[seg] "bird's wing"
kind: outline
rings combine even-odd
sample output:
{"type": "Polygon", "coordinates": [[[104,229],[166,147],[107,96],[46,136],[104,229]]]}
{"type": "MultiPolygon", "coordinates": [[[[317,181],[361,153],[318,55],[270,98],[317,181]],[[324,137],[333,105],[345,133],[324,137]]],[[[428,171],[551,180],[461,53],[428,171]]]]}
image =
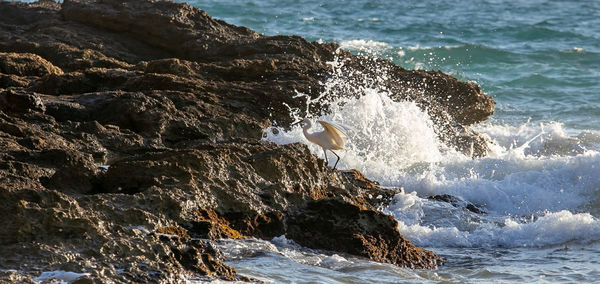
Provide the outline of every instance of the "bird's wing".
{"type": "Polygon", "coordinates": [[[343,148],[345,143],[342,137],[347,137],[347,135],[344,131],[333,125],[327,122],[323,121],[316,121],[318,122],[324,127],[325,131],[332,134],[334,140],[339,147],[343,148]]]}
{"type": "Polygon", "coordinates": [[[318,122],[326,129],[335,133],[338,133],[338,135],[346,137],[348,137],[348,136],[343,129],[342,129],[338,126],[332,124],[325,121],[322,121],[320,120],[316,122],[318,122]]]}

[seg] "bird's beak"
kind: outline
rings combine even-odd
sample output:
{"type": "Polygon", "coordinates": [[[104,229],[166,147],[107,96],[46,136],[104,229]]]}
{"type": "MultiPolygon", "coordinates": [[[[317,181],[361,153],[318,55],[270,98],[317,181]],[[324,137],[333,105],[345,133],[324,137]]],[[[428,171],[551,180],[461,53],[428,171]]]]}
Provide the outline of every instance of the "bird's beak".
{"type": "Polygon", "coordinates": [[[295,122],[290,125],[293,126],[294,126],[299,124],[303,122],[302,120],[295,122]]]}

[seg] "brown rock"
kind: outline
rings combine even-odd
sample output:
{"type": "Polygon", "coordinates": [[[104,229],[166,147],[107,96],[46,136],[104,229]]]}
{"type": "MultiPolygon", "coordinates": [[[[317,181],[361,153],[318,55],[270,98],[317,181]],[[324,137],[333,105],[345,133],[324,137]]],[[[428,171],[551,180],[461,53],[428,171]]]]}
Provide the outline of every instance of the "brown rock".
{"type": "Polygon", "coordinates": [[[221,259],[217,256],[218,252],[211,246],[205,242],[197,241],[191,241],[192,245],[174,246],[171,248],[175,259],[184,267],[188,270],[202,275],[206,275],[227,280],[236,280],[236,271],[232,268],[224,264],[221,259]]]}
{"type": "Polygon", "coordinates": [[[0,52],[0,73],[7,74],[11,74],[19,76],[35,76],[40,77],[51,74],[59,75],[64,73],[62,70],[38,55],[29,53],[6,53],[0,52]]]}
{"type": "Polygon", "coordinates": [[[238,228],[238,230],[247,235],[265,239],[271,239],[275,237],[283,235],[285,233],[284,216],[281,212],[276,211],[272,211],[264,214],[256,213],[243,213],[233,212],[226,214],[226,218],[231,221],[233,227],[238,228]]]}
{"type": "Polygon", "coordinates": [[[27,78],[18,76],[16,75],[8,74],[10,75],[2,74],[0,72],[0,86],[7,87],[21,87],[21,88],[25,87],[29,85],[31,80],[27,78]]]}
{"type": "Polygon", "coordinates": [[[377,211],[362,209],[358,206],[332,199],[324,199],[311,202],[302,210],[288,220],[286,236],[298,243],[306,247],[336,251],[363,256],[379,261],[398,265],[402,267],[435,269],[442,259],[431,251],[416,247],[401,236],[397,229],[397,222],[392,217],[377,211]]]}
{"type": "Polygon", "coordinates": [[[203,238],[214,239],[228,238],[233,239],[242,238],[246,237],[236,230],[231,227],[229,221],[221,216],[213,210],[201,209],[195,212],[198,217],[197,221],[191,222],[191,230],[194,234],[198,234],[198,236],[203,238]]]}
{"type": "Polygon", "coordinates": [[[4,91],[0,90],[0,111],[11,113],[23,113],[31,111],[45,111],[45,106],[43,102],[37,94],[19,91],[8,90],[4,91]]]}
{"type": "Polygon", "coordinates": [[[182,239],[189,239],[190,237],[186,229],[183,228],[178,226],[168,226],[164,227],[161,227],[157,228],[156,232],[162,234],[174,235],[182,239]]]}

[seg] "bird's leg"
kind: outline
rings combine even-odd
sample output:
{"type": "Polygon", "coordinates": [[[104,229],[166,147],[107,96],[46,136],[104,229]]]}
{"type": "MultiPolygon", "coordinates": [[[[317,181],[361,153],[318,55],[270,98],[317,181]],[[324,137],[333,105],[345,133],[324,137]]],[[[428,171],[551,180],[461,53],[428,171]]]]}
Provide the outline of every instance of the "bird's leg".
{"type": "Polygon", "coordinates": [[[333,168],[335,170],[336,167],[338,162],[339,162],[340,158],[336,153],[331,150],[330,150],[337,158],[336,162],[333,168]]]}
{"type": "Polygon", "coordinates": [[[327,154],[325,148],[323,148],[324,153],[326,162],[327,166],[328,165],[328,161],[327,154]]]}

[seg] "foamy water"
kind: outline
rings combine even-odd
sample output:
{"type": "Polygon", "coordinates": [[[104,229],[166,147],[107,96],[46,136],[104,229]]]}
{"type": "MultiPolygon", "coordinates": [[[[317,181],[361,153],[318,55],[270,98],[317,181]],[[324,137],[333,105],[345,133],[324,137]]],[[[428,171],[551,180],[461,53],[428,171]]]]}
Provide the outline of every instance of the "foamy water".
{"type": "Polygon", "coordinates": [[[90,275],[88,273],[77,273],[69,271],[59,270],[54,271],[46,271],[42,272],[39,276],[32,279],[37,283],[66,283],[71,283],[77,280],[82,277],[90,275]]]}
{"type": "MultiPolygon", "coordinates": [[[[340,168],[354,168],[373,178],[388,185],[393,185],[399,182],[398,178],[403,172],[408,171],[417,163],[435,163],[442,159],[437,139],[430,118],[413,102],[393,102],[386,93],[371,89],[361,89],[364,95],[357,99],[351,98],[340,98],[333,103],[331,113],[314,119],[336,123],[347,130],[346,149],[340,152],[342,158],[339,164],[340,168]]],[[[314,154],[323,158],[325,157],[321,148],[305,139],[300,125],[293,127],[291,131],[273,131],[272,128],[265,130],[265,140],[281,144],[300,142],[306,143],[314,154]]],[[[323,131],[319,127],[315,126],[310,131],[323,131]]],[[[331,166],[336,161],[329,161],[331,166]]]]}
{"type": "MultiPolygon", "coordinates": [[[[396,196],[386,211],[397,218],[401,233],[418,245],[442,247],[510,247],[555,245],[573,241],[600,241],[600,224],[597,205],[600,194],[600,156],[596,134],[591,133],[569,136],[559,123],[539,124],[527,123],[516,127],[488,122],[477,129],[490,138],[491,154],[487,157],[472,160],[438,141],[430,117],[412,102],[394,102],[385,91],[360,87],[352,88],[348,87],[343,90],[361,94],[358,98],[345,96],[332,101],[331,113],[312,119],[329,121],[345,126],[349,135],[346,149],[339,152],[342,157],[339,168],[356,168],[368,177],[388,186],[402,187],[409,193],[396,196]],[[425,198],[440,194],[449,194],[475,205],[487,212],[486,216],[464,216],[477,214],[460,209],[451,208],[425,198]],[[582,140],[587,135],[588,141],[582,140]]],[[[305,140],[301,128],[297,126],[289,131],[266,129],[264,139],[281,144],[300,142],[307,144],[314,154],[324,158],[322,148],[305,140]]],[[[326,86],[344,84],[345,77],[337,76],[326,82],[326,86]]],[[[306,99],[308,112],[313,101],[306,99]]],[[[293,114],[297,120],[300,110],[295,110],[293,114]]],[[[331,167],[336,160],[330,159],[331,167]]],[[[325,88],[327,92],[336,88],[325,88]]],[[[322,100],[326,95],[314,100],[322,100]]]]}

